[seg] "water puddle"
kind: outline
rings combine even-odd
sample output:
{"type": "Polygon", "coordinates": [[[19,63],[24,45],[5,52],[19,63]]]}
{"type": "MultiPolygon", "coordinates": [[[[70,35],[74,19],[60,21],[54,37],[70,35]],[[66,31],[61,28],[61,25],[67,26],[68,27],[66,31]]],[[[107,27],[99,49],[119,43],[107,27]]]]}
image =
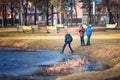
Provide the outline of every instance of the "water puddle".
{"type": "MultiPolygon", "coordinates": [[[[62,54],[56,51],[44,50],[33,51],[29,50],[25,50],[10,48],[0,48],[0,76],[13,76],[18,77],[23,76],[27,76],[31,77],[33,75],[38,76],[38,75],[46,77],[49,76],[53,77],[54,76],[61,75],[65,75],[69,74],[76,73],[84,71],[89,71],[89,72],[98,70],[102,70],[106,68],[106,67],[103,63],[99,61],[95,61],[91,60],[84,56],[80,55],[62,54]]],[[[48,79],[50,80],[50,78],[48,79]]]]}

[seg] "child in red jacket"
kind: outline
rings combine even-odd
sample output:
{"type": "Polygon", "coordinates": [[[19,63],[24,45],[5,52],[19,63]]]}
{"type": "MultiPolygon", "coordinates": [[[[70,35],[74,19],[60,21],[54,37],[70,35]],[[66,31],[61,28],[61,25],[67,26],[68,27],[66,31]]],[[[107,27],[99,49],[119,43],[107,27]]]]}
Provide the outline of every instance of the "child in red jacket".
{"type": "Polygon", "coordinates": [[[80,38],[81,46],[85,46],[84,38],[85,28],[81,25],[79,26],[79,30],[80,38]]]}

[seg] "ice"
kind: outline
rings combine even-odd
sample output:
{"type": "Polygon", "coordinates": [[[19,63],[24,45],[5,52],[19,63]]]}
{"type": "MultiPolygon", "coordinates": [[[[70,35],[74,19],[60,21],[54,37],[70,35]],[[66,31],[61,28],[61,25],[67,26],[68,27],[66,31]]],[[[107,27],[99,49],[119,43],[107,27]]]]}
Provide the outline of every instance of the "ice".
{"type": "MultiPolygon", "coordinates": [[[[47,50],[38,50],[34,51],[24,50],[13,48],[0,48],[0,76],[4,75],[8,76],[7,75],[17,76],[30,75],[35,74],[41,72],[42,72],[45,67],[48,67],[49,70],[49,66],[58,67],[60,66],[63,67],[62,65],[64,64],[64,66],[69,66],[66,64],[73,64],[75,65],[80,63],[81,65],[88,64],[88,63],[87,59],[88,60],[85,56],[79,55],[64,54],[59,54],[61,53],[57,51],[47,50]],[[57,65],[59,66],[52,66],[54,65],[58,64],[57,65]],[[78,61],[79,63],[75,62],[78,61]]],[[[103,65],[100,61],[98,65],[98,62],[94,62],[94,66],[93,64],[91,64],[93,67],[93,71],[95,67],[95,70],[100,70],[102,69],[104,65],[103,65]]],[[[85,69],[86,65],[85,67],[81,67],[75,68],[77,69],[72,72],[75,72],[86,71],[85,69]]],[[[65,69],[67,70],[68,68],[66,67],[65,69]]],[[[54,68],[53,71],[55,70],[54,68]]],[[[61,67],[60,69],[62,69],[61,67]]],[[[69,72],[68,70],[67,72],[69,72]]]]}
{"type": "Polygon", "coordinates": [[[23,51],[22,49],[22,51],[18,49],[8,48],[1,48],[0,51],[0,75],[9,75],[18,76],[25,75],[29,75],[33,73],[35,73],[39,71],[41,71],[41,70],[43,66],[47,66],[51,65],[56,64],[59,62],[63,61],[63,59],[67,58],[65,59],[69,58],[70,55],[64,54],[60,54],[59,52],[55,51],[44,50],[36,51],[25,51],[27,50],[23,51]]]}

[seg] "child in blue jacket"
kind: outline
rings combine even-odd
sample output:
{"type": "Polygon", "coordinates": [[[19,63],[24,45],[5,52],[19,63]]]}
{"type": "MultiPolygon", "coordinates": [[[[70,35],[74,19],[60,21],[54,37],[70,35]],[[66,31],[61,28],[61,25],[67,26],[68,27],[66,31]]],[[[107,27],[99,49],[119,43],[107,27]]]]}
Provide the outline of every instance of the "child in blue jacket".
{"type": "Polygon", "coordinates": [[[86,30],[87,42],[86,46],[88,46],[92,43],[90,43],[90,39],[92,34],[92,25],[88,25],[88,26],[86,30]]]}

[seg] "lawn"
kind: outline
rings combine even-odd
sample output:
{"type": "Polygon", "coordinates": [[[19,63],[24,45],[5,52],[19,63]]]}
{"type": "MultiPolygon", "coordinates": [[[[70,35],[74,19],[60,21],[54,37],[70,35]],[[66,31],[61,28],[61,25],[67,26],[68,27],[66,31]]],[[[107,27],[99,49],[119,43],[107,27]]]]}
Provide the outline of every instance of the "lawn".
{"type": "MultiPolygon", "coordinates": [[[[71,34],[72,34],[73,38],[72,46],[74,50],[74,54],[80,54],[84,55],[93,59],[102,61],[104,63],[109,66],[109,68],[105,70],[99,71],[95,71],[90,73],[88,72],[83,72],[75,74],[73,74],[61,77],[59,77],[55,80],[119,80],[120,78],[120,30],[109,30],[105,31],[93,32],[92,38],[91,41],[91,46],[87,46],[81,47],[80,44],[79,33],[77,32],[77,28],[72,28],[68,29],[71,34]]],[[[65,30],[63,29],[58,33],[53,32],[48,34],[47,33],[38,31],[34,33],[28,32],[24,33],[20,31],[18,32],[13,29],[6,31],[8,29],[6,28],[5,28],[6,30],[2,29],[0,29],[0,46],[3,47],[9,47],[26,49],[35,50],[39,49],[44,50],[53,50],[60,51],[63,45],[64,41],[64,36],[65,30]]],[[[69,54],[70,52],[68,48],[67,46],[64,53],[69,54]]],[[[85,42],[86,40],[86,35],[85,37],[85,42]]]]}

